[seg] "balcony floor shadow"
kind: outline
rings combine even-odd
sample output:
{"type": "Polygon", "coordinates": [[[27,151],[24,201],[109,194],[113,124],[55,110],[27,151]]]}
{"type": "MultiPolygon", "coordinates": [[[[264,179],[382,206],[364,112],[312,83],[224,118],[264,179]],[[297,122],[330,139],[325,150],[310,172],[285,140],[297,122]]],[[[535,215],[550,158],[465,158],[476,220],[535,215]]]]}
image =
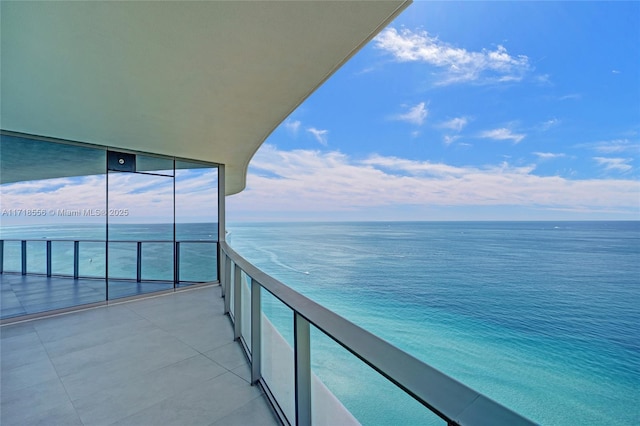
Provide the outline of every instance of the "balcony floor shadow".
{"type": "Polygon", "coordinates": [[[0,424],[5,425],[55,424],[76,425],[145,425],[149,424],[184,425],[238,425],[242,424],[273,425],[279,424],[260,388],[249,384],[249,366],[238,343],[233,340],[233,330],[227,316],[223,315],[223,303],[219,286],[207,286],[34,320],[5,325],[0,328],[1,348],[0,424]]]}

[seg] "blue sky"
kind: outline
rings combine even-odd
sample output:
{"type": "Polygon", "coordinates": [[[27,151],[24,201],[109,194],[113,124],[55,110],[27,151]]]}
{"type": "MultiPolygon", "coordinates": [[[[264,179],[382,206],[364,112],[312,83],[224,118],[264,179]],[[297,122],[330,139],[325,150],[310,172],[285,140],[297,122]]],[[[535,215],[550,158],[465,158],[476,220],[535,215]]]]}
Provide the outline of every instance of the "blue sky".
{"type": "Polygon", "coordinates": [[[640,2],[415,2],[337,72],[277,128],[251,161],[245,192],[228,198],[228,220],[541,220],[640,219],[640,2]]]}
{"type": "MultiPolygon", "coordinates": [[[[227,221],[460,220],[640,220],[640,2],[416,2],[343,66],[278,127],[254,156],[249,168],[246,191],[227,198],[227,221]]],[[[81,219],[53,214],[59,209],[104,209],[105,200],[95,198],[105,187],[104,175],[3,184],[2,209],[46,209],[47,217],[3,214],[1,220],[5,225],[77,221],[81,219]]],[[[116,219],[123,222],[164,222],[173,215],[170,180],[150,180],[143,176],[114,176],[110,182],[110,208],[129,207],[130,215],[116,219]]],[[[182,221],[209,220],[215,204],[216,173],[195,171],[182,175],[177,194],[188,193],[189,203],[179,203],[178,214],[182,221]]],[[[104,217],[81,217],[82,221],[103,221],[104,217]]]]}

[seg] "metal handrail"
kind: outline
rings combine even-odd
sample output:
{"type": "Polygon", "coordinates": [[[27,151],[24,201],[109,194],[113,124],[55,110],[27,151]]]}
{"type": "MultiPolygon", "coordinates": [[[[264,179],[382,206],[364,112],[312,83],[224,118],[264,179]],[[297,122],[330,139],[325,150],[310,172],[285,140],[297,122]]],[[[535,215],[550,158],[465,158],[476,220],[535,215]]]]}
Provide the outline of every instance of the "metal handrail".
{"type": "MultiPolygon", "coordinates": [[[[111,243],[133,243],[137,242],[152,243],[172,243],[174,240],[145,240],[141,241],[135,240],[110,240],[103,239],[99,240],[93,239],[82,239],[74,238],[70,239],[42,238],[38,239],[8,238],[0,238],[0,241],[17,242],[25,241],[30,242],[44,242],[48,241],[57,242],[72,242],[76,241],[83,242],[102,243],[107,241],[111,243]]],[[[177,242],[192,243],[213,243],[218,241],[214,239],[200,239],[198,240],[177,240],[177,242]]]]}
{"type": "MultiPolygon", "coordinates": [[[[296,424],[307,424],[310,420],[310,396],[306,394],[310,382],[308,352],[310,323],[441,418],[451,425],[531,425],[535,423],[450,377],[299,293],[254,266],[236,252],[226,242],[220,241],[221,263],[226,270],[220,276],[226,300],[230,294],[230,263],[227,258],[235,265],[234,293],[235,303],[234,315],[235,335],[240,338],[239,322],[241,305],[239,300],[242,296],[239,286],[240,269],[251,279],[252,297],[252,324],[257,323],[253,316],[262,314],[261,310],[254,308],[255,291],[264,288],[294,312],[294,338],[296,398],[296,424]]],[[[260,362],[255,353],[251,356],[253,382],[260,381],[262,377],[256,377],[260,370],[255,364],[260,362]]],[[[229,304],[225,299],[225,310],[229,312],[229,304]]],[[[252,333],[252,339],[260,337],[252,333]]],[[[256,341],[252,341],[252,347],[256,347],[256,341]]]]}

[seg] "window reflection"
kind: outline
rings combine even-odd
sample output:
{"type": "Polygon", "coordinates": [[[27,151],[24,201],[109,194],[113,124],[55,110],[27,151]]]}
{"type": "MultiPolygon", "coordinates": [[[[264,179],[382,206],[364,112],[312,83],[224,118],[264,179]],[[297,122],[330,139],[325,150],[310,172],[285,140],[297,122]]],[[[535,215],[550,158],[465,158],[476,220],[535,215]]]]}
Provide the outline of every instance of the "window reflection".
{"type": "Polygon", "coordinates": [[[3,295],[1,316],[5,318],[130,296],[217,280],[218,169],[215,165],[126,152],[125,167],[112,167],[108,157],[111,152],[103,148],[2,134],[0,149],[1,172],[0,275],[3,295]],[[28,294],[33,303],[21,296],[28,294]]]}

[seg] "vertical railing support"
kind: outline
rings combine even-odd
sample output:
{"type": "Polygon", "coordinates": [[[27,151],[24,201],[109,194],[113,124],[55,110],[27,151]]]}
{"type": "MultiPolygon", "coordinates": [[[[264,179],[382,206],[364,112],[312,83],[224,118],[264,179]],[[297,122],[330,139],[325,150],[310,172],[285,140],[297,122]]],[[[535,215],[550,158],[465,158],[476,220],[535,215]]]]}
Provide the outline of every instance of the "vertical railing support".
{"type": "Polygon", "coordinates": [[[73,273],[74,279],[78,279],[79,275],[79,241],[74,241],[74,269],[73,267],[74,272],[73,273]]]}
{"type": "Polygon", "coordinates": [[[26,275],[27,271],[27,241],[22,239],[21,244],[21,271],[22,275],[26,275]]]}
{"type": "Polygon", "coordinates": [[[311,414],[312,410],[311,403],[311,377],[310,354],[310,326],[308,321],[298,313],[294,312],[294,353],[295,363],[294,367],[295,383],[295,405],[296,425],[311,425],[311,414]]]}
{"type": "Polygon", "coordinates": [[[257,383],[261,377],[261,293],[261,286],[253,277],[251,280],[251,358],[251,380],[252,384],[257,383]]]}
{"type": "Polygon", "coordinates": [[[224,314],[230,314],[231,286],[231,261],[230,257],[226,256],[225,263],[225,283],[226,287],[224,305],[224,314]]]}
{"type": "Polygon", "coordinates": [[[239,339],[241,335],[241,291],[242,293],[241,284],[241,269],[236,263],[234,273],[234,310],[233,314],[234,324],[234,339],[239,339]]]}
{"type": "Polygon", "coordinates": [[[52,241],[48,240],[46,242],[46,273],[47,277],[51,277],[52,273],[52,241]]]}
{"type": "Polygon", "coordinates": [[[137,245],[137,258],[136,256],[137,271],[136,278],[137,282],[141,282],[142,274],[142,242],[138,240],[137,245]]]}
{"type": "Polygon", "coordinates": [[[3,272],[4,251],[4,240],[0,240],[0,274],[4,273],[3,272]]]}
{"type": "MultiPolygon", "coordinates": [[[[221,248],[218,250],[219,278],[221,290],[221,297],[224,298],[226,294],[226,274],[225,270],[226,262],[226,254],[221,248]]],[[[219,247],[219,242],[218,245],[219,247]]]]}
{"type": "Polygon", "coordinates": [[[176,241],[175,244],[174,273],[174,288],[180,281],[180,242],[176,241]]]}
{"type": "Polygon", "coordinates": [[[221,249],[219,241],[218,241],[214,244],[216,244],[216,277],[218,281],[222,284],[222,275],[221,277],[222,271],[222,249],[221,249]]]}

